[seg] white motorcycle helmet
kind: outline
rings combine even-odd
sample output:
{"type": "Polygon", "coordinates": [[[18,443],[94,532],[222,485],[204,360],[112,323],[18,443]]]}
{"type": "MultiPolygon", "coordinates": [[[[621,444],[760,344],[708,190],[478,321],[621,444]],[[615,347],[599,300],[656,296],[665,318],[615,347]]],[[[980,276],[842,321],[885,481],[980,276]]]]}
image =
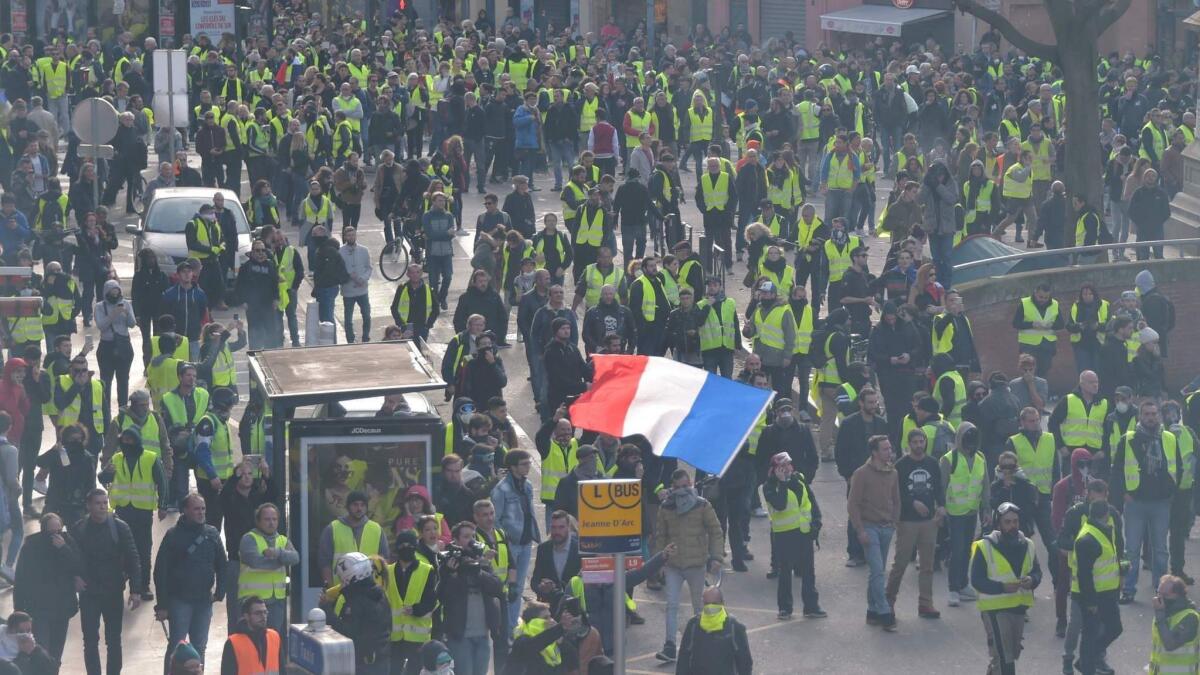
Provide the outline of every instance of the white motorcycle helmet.
{"type": "Polygon", "coordinates": [[[356,581],[373,578],[373,567],[369,558],[361,552],[351,552],[339,557],[334,570],[344,587],[356,581]]]}

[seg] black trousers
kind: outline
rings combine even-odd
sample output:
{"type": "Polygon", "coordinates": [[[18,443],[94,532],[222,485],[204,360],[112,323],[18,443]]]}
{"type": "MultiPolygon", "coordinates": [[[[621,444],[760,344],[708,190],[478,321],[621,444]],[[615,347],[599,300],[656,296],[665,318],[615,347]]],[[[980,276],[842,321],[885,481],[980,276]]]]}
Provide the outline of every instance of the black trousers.
{"type": "Polygon", "coordinates": [[[224,173],[224,164],[221,157],[204,157],[201,161],[201,167],[202,181],[206,187],[216,187],[224,184],[225,180],[224,173]]]}
{"type": "Polygon", "coordinates": [[[102,675],[99,651],[99,640],[100,620],[104,621],[104,632],[107,655],[106,664],[103,672],[113,675],[121,672],[123,661],[121,640],[123,627],[124,597],[123,592],[114,591],[100,593],[86,592],[79,595],[81,626],[83,635],[85,668],[88,675],[102,675]]]}
{"type": "Polygon", "coordinates": [[[36,642],[43,647],[56,661],[61,662],[69,626],[72,615],[61,611],[45,611],[31,610],[30,614],[34,617],[33,633],[36,642]]]}
{"type": "Polygon", "coordinates": [[[222,530],[223,512],[221,505],[219,491],[213,487],[208,479],[203,479],[198,474],[196,482],[199,494],[205,499],[206,505],[206,522],[220,531],[222,530]]]}
{"type": "MultiPolygon", "coordinates": [[[[1082,610],[1083,621],[1079,653],[1079,671],[1085,675],[1094,675],[1100,658],[1111,643],[1117,639],[1123,631],[1116,591],[1112,591],[1101,596],[1095,611],[1082,610]]],[[[1072,602],[1078,602],[1078,594],[1073,594],[1072,602]]]]}
{"type": "Polygon", "coordinates": [[[152,529],[155,511],[136,508],[132,506],[121,506],[116,508],[116,515],[128,524],[131,530],[136,548],[137,548],[144,588],[149,589],[149,580],[153,578],[151,572],[153,539],[152,534],[152,529]]]}
{"type": "Polygon", "coordinates": [[[390,643],[390,675],[418,675],[422,669],[422,664],[420,656],[421,644],[402,641],[390,643]]]}
{"type": "Polygon", "coordinates": [[[210,308],[224,302],[224,291],[225,281],[224,274],[218,256],[210,255],[201,260],[201,269],[199,277],[199,284],[207,296],[210,308]]]}
{"type": "Polygon", "coordinates": [[[1184,573],[1185,557],[1185,545],[1194,519],[1192,490],[1178,492],[1172,499],[1170,514],[1168,543],[1169,547],[1169,561],[1171,574],[1178,575],[1184,573]]]}
{"type": "Polygon", "coordinates": [[[717,506],[718,519],[726,533],[733,563],[743,562],[748,549],[746,542],[749,533],[750,511],[750,488],[727,487],[722,484],[717,506]]]}
{"type": "MultiPolygon", "coordinates": [[[[97,357],[100,369],[100,375],[103,383],[106,401],[111,401],[113,379],[116,379],[118,408],[127,404],[129,393],[129,375],[134,357],[134,351],[129,337],[116,335],[113,340],[101,340],[97,348],[97,357]]],[[[109,417],[108,412],[111,406],[106,406],[106,421],[109,417]]]]}
{"type": "Polygon", "coordinates": [[[724,252],[724,261],[727,267],[732,267],[733,258],[732,235],[732,214],[724,212],[702,213],[705,234],[715,244],[721,247],[724,252]]]}
{"type": "Polygon", "coordinates": [[[819,605],[818,594],[815,583],[814,554],[814,541],[811,535],[797,529],[785,532],[773,533],[772,540],[778,572],[777,601],[779,610],[785,612],[793,612],[793,601],[792,578],[797,571],[801,581],[801,598],[805,611],[818,609],[819,605]]]}
{"type": "Polygon", "coordinates": [[[240,197],[240,190],[242,170],[242,159],[239,152],[235,150],[224,153],[222,159],[224,163],[225,175],[225,179],[221,185],[226,188],[231,190],[240,197]]]}

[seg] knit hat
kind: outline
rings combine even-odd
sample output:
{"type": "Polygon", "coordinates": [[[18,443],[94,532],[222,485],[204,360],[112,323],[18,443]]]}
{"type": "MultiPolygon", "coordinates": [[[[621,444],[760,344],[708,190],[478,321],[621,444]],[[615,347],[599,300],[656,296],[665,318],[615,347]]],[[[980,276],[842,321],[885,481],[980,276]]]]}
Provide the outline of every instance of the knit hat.
{"type": "Polygon", "coordinates": [[[1145,345],[1159,340],[1159,334],[1153,329],[1149,327],[1144,327],[1138,334],[1138,339],[1141,344],[1145,345]]]}
{"type": "Polygon", "coordinates": [[[1137,292],[1132,290],[1122,291],[1120,298],[1122,300],[1137,300],[1138,296],[1137,292]]]}
{"type": "Polygon", "coordinates": [[[1155,281],[1152,273],[1148,270],[1142,270],[1135,276],[1135,286],[1140,293],[1144,294],[1155,288],[1155,281]]]}
{"type": "Polygon", "coordinates": [[[932,396],[928,396],[920,399],[917,406],[919,410],[935,414],[939,413],[940,407],[937,401],[932,396]]]}
{"type": "Polygon", "coordinates": [[[882,313],[884,316],[889,315],[896,315],[898,312],[898,308],[895,302],[891,300],[889,300],[884,303],[882,310],[882,313]]]}
{"type": "Polygon", "coordinates": [[[430,672],[436,672],[439,665],[451,663],[453,660],[447,648],[442,642],[435,640],[431,640],[420,648],[420,656],[423,669],[430,672]]]}
{"type": "Polygon", "coordinates": [[[346,499],[345,503],[347,507],[357,502],[362,502],[365,504],[369,503],[368,497],[363,491],[355,490],[349,493],[346,499]]]}
{"type": "Polygon", "coordinates": [[[174,653],[172,658],[172,662],[178,664],[184,664],[193,660],[200,660],[200,656],[197,650],[188,642],[184,641],[179,643],[175,648],[174,653]]]}
{"type": "Polygon", "coordinates": [[[1127,399],[1131,399],[1134,397],[1134,393],[1131,387],[1124,385],[1122,385],[1115,388],[1114,392],[1116,396],[1123,397],[1127,399]]]}

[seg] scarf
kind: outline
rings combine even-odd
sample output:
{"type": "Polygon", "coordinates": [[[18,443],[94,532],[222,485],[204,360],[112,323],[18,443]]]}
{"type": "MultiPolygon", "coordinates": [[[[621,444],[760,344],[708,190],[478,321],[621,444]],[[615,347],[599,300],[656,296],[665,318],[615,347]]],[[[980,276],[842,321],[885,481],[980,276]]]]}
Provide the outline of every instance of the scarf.
{"type": "Polygon", "coordinates": [[[725,623],[727,618],[727,613],[724,605],[714,604],[706,604],[703,608],[699,622],[701,629],[708,633],[715,633],[723,629],[725,623]]]}
{"type": "Polygon", "coordinates": [[[677,512],[681,515],[685,514],[699,505],[701,500],[694,487],[675,489],[672,490],[671,500],[675,506],[677,512]]]}

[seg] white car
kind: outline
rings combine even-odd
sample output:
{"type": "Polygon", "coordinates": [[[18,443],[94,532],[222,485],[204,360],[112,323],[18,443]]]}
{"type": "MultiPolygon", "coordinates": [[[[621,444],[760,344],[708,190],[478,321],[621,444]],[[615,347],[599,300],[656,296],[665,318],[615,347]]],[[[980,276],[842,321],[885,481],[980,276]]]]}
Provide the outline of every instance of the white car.
{"type": "Polygon", "coordinates": [[[238,234],[237,250],[234,267],[228,274],[235,276],[242,263],[248,258],[252,237],[247,217],[236,194],[227,189],[177,187],[173,188],[161,188],[155,191],[138,224],[126,226],[126,231],[134,236],[133,243],[135,259],[143,248],[152,248],[156,253],[160,268],[168,275],[174,274],[178,264],[188,257],[185,235],[185,227],[195,216],[203,204],[211,204],[213,196],[218,191],[224,196],[225,208],[233,212],[238,234]]]}

